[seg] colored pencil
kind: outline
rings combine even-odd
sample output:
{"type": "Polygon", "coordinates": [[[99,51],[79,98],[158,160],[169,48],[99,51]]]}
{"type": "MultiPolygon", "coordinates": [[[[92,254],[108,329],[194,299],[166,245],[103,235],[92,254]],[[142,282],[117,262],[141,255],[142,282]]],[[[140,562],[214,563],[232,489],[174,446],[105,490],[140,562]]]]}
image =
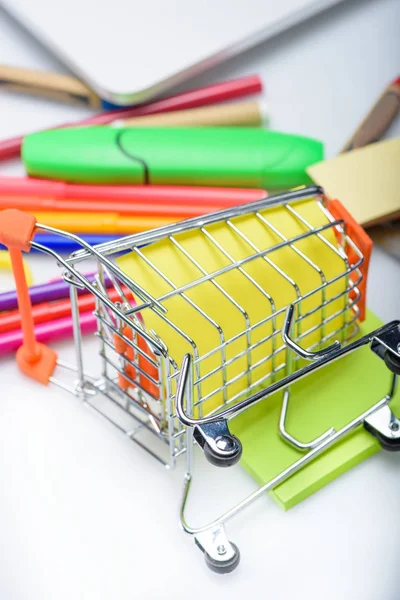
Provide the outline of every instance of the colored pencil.
{"type": "MultiPolygon", "coordinates": [[[[46,302],[32,306],[32,315],[35,324],[52,321],[71,315],[71,302],[69,298],[51,302],[46,302]]],[[[0,334],[14,330],[19,330],[21,325],[20,311],[16,309],[11,311],[0,314],[0,334]]],[[[95,296],[90,293],[85,293],[78,298],[77,302],[80,314],[95,310],[95,296]]],[[[121,295],[113,288],[108,291],[109,298],[114,302],[119,300],[121,295]]],[[[128,296],[130,292],[125,289],[125,292],[128,296]]]]}
{"type": "Polygon", "coordinates": [[[79,200],[67,200],[52,198],[33,198],[14,196],[0,196],[0,210],[9,208],[13,208],[29,212],[34,214],[42,212],[63,213],[61,212],[84,213],[117,213],[128,216],[161,217],[169,217],[179,220],[206,214],[217,210],[224,207],[217,205],[213,206],[189,203],[176,205],[163,203],[159,204],[138,202],[109,201],[79,200]]]}
{"type": "MultiPolygon", "coordinates": [[[[62,279],[58,279],[44,284],[36,285],[29,287],[29,293],[32,305],[45,302],[49,302],[69,297],[70,289],[70,285],[62,279]]],[[[16,291],[13,290],[0,293],[0,312],[12,310],[18,308],[18,303],[16,291]]],[[[95,274],[91,273],[84,276],[92,283],[95,279],[95,274]]],[[[78,295],[87,293],[87,290],[77,288],[78,295]]],[[[105,281],[106,285],[110,284],[108,280],[105,281]]]]}
{"type": "Polygon", "coordinates": [[[262,199],[268,193],[263,189],[243,188],[191,187],[187,186],[129,185],[91,185],[76,184],[25,177],[16,177],[0,176],[0,197],[16,196],[30,198],[46,198],[58,200],[90,200],[94,202],[107,202],[113,205],[115,202],[176,205],[182,205],[193,204],[212,207],[219,206],[224,208],[262,199]]]}
{"type": "MultiPolygon", "coordinates": [[[[71,338],[73,335],[73,324],[72,317],[63,317],[63,318],[43,323],[37,324],[34,329],[35,333],[35,337],[38,342],[45,343],[71,338]]],[[[0,333],[0,357],[15,351],[23,344],[23,334],[21,330],[14,330],[3,333],[0,333]]],[[[97,327],[95,315],[91,312],[85,312],[80,315],[81,333],[86,334],[93,333],[97,327]]]]}
{"type": "Polygon", "coordinates": [[[172,217],[138,216],[121,216],[117,213],[111,212],[104,213],[70,212],[35,212],[38,224],[46,225],[55,228],[67,231],[74,231],[77,233],[94,233],[117,234],[131,234],[149,230],[167,225],[176,222],[176,218],[172,217]]]}

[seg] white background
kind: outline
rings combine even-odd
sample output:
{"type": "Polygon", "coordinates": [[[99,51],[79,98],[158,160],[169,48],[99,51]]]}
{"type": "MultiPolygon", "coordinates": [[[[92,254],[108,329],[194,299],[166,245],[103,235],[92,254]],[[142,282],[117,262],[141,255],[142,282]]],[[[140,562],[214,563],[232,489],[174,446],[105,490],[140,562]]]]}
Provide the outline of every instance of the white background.
{"type": "MultiPolygon", "coordinates": [[[[396,600],[400,597],[398,575],[400,543],[400,456],[381,452],[285,514],[266,496],[227,525],[228,536],[241,548],[242,560],[237,571],[223,578],[208,571],[198,548],[178,528],[178,508],[182,486],[182,466],[171,474],[71,396],[52,386],[44,388],[21,377],[12,358],[0,361],[0,600],[119,600],[165,598],[246,598],[350,600],[396,600]]],[[[319,137],[326,142],[327,156],[333,156],[385,85],[399,74],[399,45],[400,3],[396,0],[350,0],[213,73],[206,81],[258,71],[264,78],[272,128],[319,137]]],[[[190,516],[193,524],[201,524],[255,488],[251,479],[237,467],[222,472],[205,464],[200,454],[190,516]]],[[[0,99],[0,138],[85,116],[85,110],[1,92],[0,99]]],[[[384,321],[400,317],[400,265],[377,248],[374,252],[369,282],[369,305],[384,321]]],[[[60,69],[59,65],[4,17],[0,24],[0,62],[46,69],[60,69]]],[[[44,257],[28,257],[37,283],[57,274],[57,266],[44,257]]],[[[0,166],[0,174],[24,172],[17,161],[0,166]]],[[[62,358],[73,358],[73,344],[67,343],[56,346],[62,358]]],[[[0,275],[1,288],[11,287],[10,276],[0,275]]],[[[87,357],[95,359],[93,342],[87,341],[87,357]]],[[[396,122],[389,135],[399,135],[400,123],[396,122]]]]}

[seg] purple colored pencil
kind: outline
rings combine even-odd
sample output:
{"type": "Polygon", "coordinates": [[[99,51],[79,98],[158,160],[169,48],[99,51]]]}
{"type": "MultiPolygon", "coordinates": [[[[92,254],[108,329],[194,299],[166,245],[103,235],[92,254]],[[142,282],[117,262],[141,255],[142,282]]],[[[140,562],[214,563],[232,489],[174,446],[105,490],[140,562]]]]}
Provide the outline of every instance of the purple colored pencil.
{"type": "MultiPolygon", "coordinates": [[[[29,287],[29,292],[32,304],[37,304],[67,298],[70,292],[70,285],[63,280],[58,280],[47,283],[29,287]]],[[[0,294],[0,312],[11,310],[18,308],[18,303],[16,291],[8,291],[0,294]]],[[[87,279],[92,283],[95,278],[95,273],[91,273],[86,275],[87,279]]],[[[78,294],[88,293],[86,289],[77,288],[78,294]]],[[[110,284],[109,280],[106,280],[106,285],[110,284]]]]}

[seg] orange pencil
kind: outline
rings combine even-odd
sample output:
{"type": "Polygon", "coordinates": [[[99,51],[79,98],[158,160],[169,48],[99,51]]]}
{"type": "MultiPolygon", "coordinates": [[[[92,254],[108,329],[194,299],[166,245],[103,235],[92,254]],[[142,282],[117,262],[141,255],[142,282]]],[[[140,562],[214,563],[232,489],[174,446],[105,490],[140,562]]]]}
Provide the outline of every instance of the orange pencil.
{"type": "Polygon", "coordinates": [[[167,225],[176,222],[176,218],[172,217],[136,216],[120,216],[119,213],[114,213],[62,212],[56,213],[44,212],[34,212],[38,223],[59,229],[81,233],[131,234],[149,230],[167,225]]]}
{"type": "Polygon", "coordinates": [[[103,201],[99,201],[93,198],[89,200],[81,199],[67,199],[32,197],[22,196],[0,196],[0,210],[9,208],[13,208],[36,214],[39,212],[55,212],[60,213],[64,212],[81,213],[117,213],[121,216],[129,215],[132,216],[155,217],[170,217],[176,220],[203,215],[223,208],[223,204],[207,205],[202,205],[200,201],[196,204],[173,204],[146,202],[139,201],[135,202],[112,201],[107,202],[103,201]]]}

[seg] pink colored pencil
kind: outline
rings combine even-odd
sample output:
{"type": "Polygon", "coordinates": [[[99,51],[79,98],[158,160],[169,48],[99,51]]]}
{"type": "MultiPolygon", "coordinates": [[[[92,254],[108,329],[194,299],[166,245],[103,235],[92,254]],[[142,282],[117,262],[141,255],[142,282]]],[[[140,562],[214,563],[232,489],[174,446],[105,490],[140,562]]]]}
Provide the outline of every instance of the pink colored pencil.
{"type": "MultiPolygon", "coordinates": [[[[73,334],[73,322],[71,316],[39,324],[34,327],[36,340],[43,343],[54,342],[72,338],[73,334]]],[[[0,334],[0,357],[14,352],[23,344],[23,335],[21,330],[15,330],[6,333],[0,334]]],[[[91,312],[87,312],[80,315],[80,321],[82,334],[90,334],[97,330],[96,316],[91,312]]]]}

